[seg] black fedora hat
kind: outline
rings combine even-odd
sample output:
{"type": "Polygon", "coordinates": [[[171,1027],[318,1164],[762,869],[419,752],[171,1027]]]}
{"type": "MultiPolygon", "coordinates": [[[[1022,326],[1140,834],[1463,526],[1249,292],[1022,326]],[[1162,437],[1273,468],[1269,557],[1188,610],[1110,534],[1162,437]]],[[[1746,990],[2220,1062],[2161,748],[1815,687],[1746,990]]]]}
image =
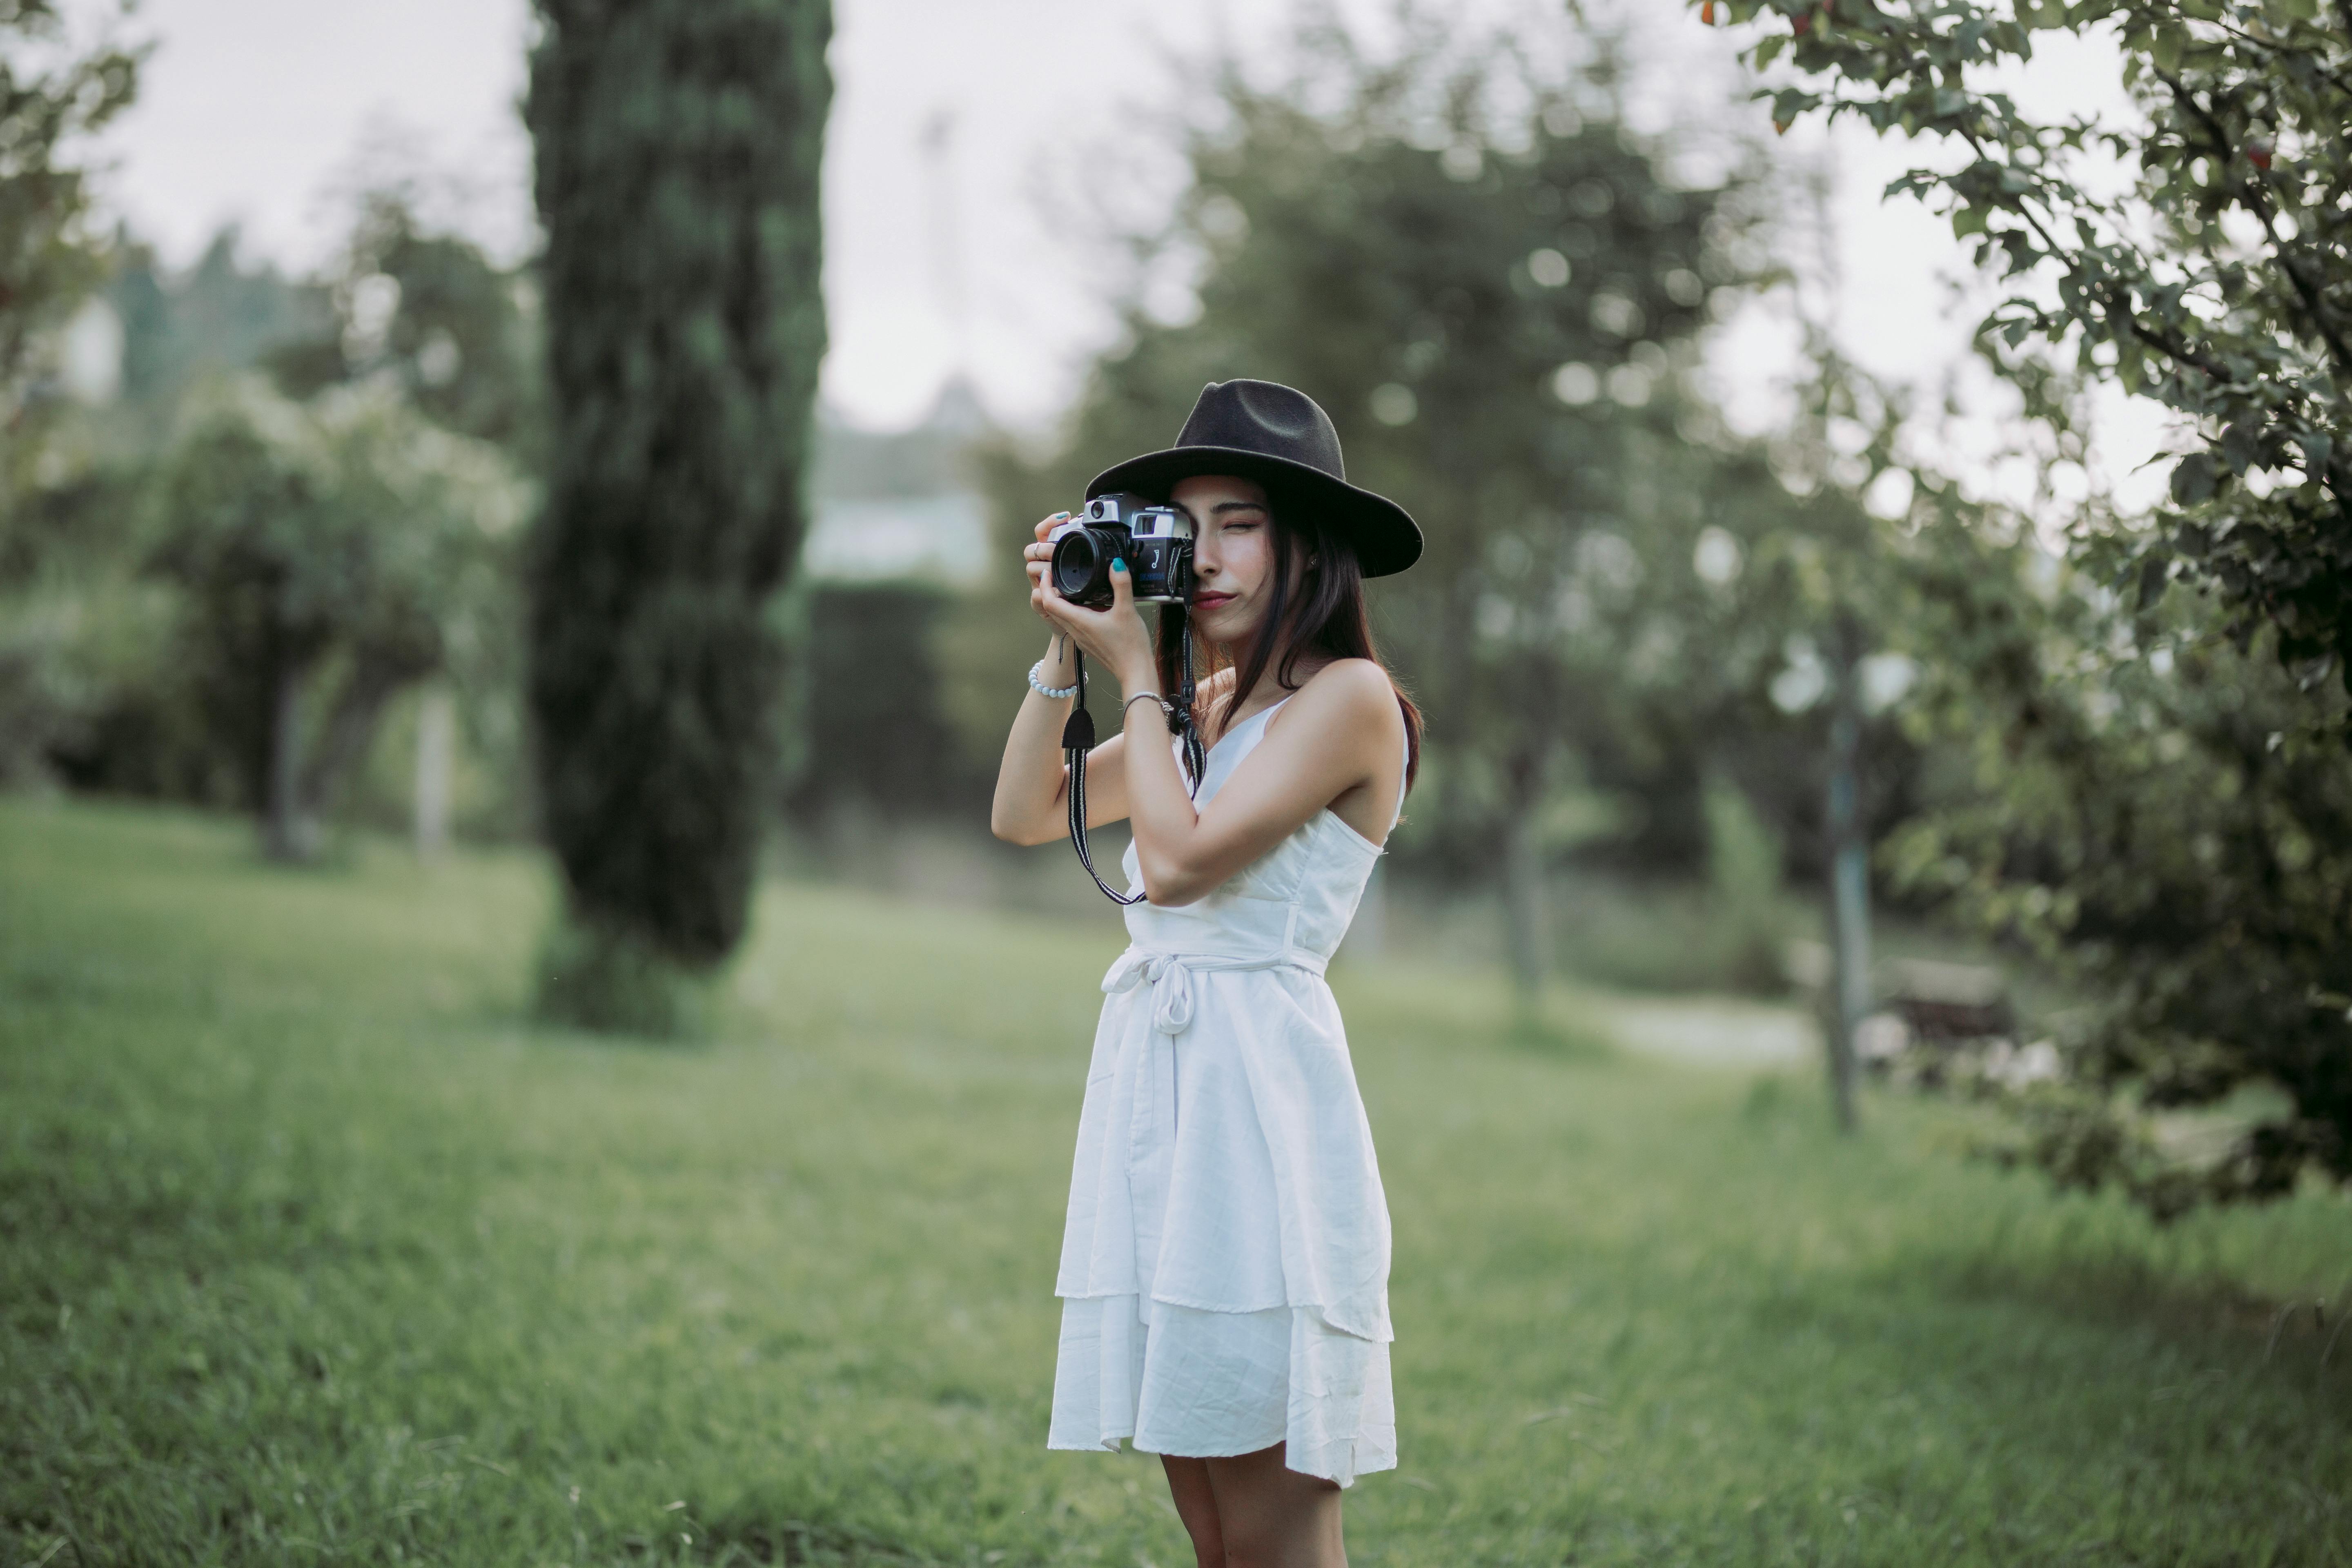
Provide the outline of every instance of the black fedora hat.
{"type": "Polygon", "coordinates": [[[1087,499],[1123,490],[1163,500],[1178,480],[1198,475],[1234,475],[1261,482],[1278,504],[1306,508],[1352,548],[1366,578],[1394,574],[1412,566],[1423,552],[1423,535],[1411,516],[1392,500],[1347,483],[1338,433],[1324,410],[1304,393],[1270,382],[1238,379],[1205,385],[1171,448],[1130,458],[1098,474],[1087,488],[1087,499]]]}

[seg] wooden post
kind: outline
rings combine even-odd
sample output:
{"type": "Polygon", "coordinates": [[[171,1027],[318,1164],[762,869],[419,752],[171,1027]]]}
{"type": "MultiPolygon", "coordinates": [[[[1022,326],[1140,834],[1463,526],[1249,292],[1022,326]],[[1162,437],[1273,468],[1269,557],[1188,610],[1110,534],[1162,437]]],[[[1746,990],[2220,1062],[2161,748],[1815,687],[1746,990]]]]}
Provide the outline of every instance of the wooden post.
{"type": "Polygon", "coordinates": [[[1509,763],[1511,799],[1504,842],[1503,896],[1507,952],[1516,999],[1523,1025],[1533,1028],[1540,1018],[1541,996],[1548,971],[1550,943],[1546,875],[1539,821],[1549,773],[1549,746],[1538,742],[1523,749],[1509,763]]]}
{"type": "Polygon", "coordinates": [[[1868,848],[1860,809],[1859,757],[1862,717],[1857,667],[1858,629],[1850,616],[1842,616],[1832,641],[1832,701],[1827,814],[1832,948],[1832,994],[1827,1008],[1828,1061],[1833,1106],[1840,1131],[1852,1132],[1857,1125],[1855,1035],[1869,1006],[1868,848]]]}
{"type": "Polygon", "coordinates": [[[430,687],[421,696],[418,709],[415,769],[413,801],[414,847],[420,859],[433,860],[446,850],[456,735],[455,702],[449,691],[437,685],[430,687]]]}
{"type": "Polygon", "coordinates": [[[306,665],[290,658],[282,660],[277,672],[269,734],[270,752],[264,805],[263,837],[265,854],[272,859],[293,862],[306,858],[303,803],[300,796],[301,769],[301,695],[306,665]]]}

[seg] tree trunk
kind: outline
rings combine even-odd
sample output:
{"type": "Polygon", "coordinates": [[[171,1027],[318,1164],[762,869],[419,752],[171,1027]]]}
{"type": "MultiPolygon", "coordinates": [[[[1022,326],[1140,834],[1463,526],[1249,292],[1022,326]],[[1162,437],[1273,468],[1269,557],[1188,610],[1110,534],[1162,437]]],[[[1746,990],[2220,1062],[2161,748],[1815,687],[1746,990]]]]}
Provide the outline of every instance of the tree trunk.
{"type": "Polygon", "coordinates": [[[1549,746],[1539,746],[1519,751],[1509,765],[1510,801],[1505,832],[1503,891],[1508,955],[1515,996],[1524,1021],[1535,1018],[1549,968],[1549,931],[1546,875],[1538,821],[1549,774],[1549,746]]]}
{"type": "Polygon", "coordinates": [[[1837,1124],[1843,1132],[1856,1128],[1857,1029],[1869,1006],[1869,963],[1868,858],[1860,807],[1859,762],[1861,718],[1856,673],[1856,631],[1850,622],[1841,625],[1832,648],[1834,683],[1827,813],[1832,950],[1832,994],[1826,1008],[1831,1087],[1837,1124]]]}
{"type": "MultiPolygon", "coordinates": [[[[1470,715],[1474,712],[1475,594],[1466,574],[1447,587],[1441,602],[1444,620],[1440,629],[1439,658],[1431,662],[1438,671],[1444,712],[1456,737],[1450,749],[1456,754],[1467,749],[1470,715]]],[[[1465,826],[1465,767],[1443,766],[1438,771],[1434,816],[1443,842],[1459,844],[1465,826]]]]}
{"type": "Polygon", "coordinates": [[[314,837],[332,805],[345,777],[365,758],[385,706],[399,690],[424,673],[415,663],[404,658],[390,658],[362,653],[357,657],[339,689],[309,763],[300,772],[299,801],[302,817],[314,837]]]}
{"type": "Polygon", "coordinates": [[[456,735],[455,702],[447,689],[437,685],[425,691],[419,703],[413,804],[413,826],[415,854],[423,860],[436,859],[446,850],[456,735]]]}
{"type": "Polygon", "coordinates": [[[308,858],[308,835],[303,819],[301,795],[300,699],[308,663],[291,658],[280,662],[276,679],[269,731],[269,765],[264,803],[263,847],[268,858],[289,862],[308,858]]]}

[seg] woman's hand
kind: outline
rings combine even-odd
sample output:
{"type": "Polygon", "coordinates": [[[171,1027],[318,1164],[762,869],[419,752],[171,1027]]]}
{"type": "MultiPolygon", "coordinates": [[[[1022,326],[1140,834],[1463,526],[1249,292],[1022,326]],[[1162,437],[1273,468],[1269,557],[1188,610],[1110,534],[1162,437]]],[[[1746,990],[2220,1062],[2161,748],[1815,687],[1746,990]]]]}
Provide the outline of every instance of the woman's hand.
{"type": "MultiPolygon", "coordinates": [[[[1050,700],[1033,692],[1024,698],[1008,736],[991,811],[992,831],[1009,842],[1034,845],[1058,838],[1066,829],[1067,776],[1061,746],[1070,699],[1050,700]]],[[[1155,668],[1122,573],[1118,603],[1110,612],[1090,612],[1070,605],[1047,585],[1052,531],[1070,519],[1061,512],[1037,524],[1034,542],[1023,549],[1034,608],[1055,630],[1037,675],[1045,686],[1059,689],[1074,680],[1073,655],[1083,645],[1115,677],[1150,679],[1155,668]],[[1106,635],[1103,628],[1118,628],[1120,610],[1131,638],[1106,635]],[[1087,640],[1081,644],[1072,641],[1083,626],[1087,640]]],[[[1123,733],[1115,733],[1091,752],[1087,796],[1089,826],[1118,820],[1128,816],[1124,760],[1127,743],[1123,733]]]]}
{"type": "MultiPolygon", "coordinates": [[[[1058,512],[1042,521],[1034,528],[1034,542],[1024,548],[1024,568],[1031,583],[1032,604],[1041,617],[1055,625],[1037,596],[1041,589],[1050,592],[1045,586],[1045,576],[1049,567],[1052,548],[1050,538],[1052,531],[1072,518],[1069,512],[1058,512]]],[[[1055,624],[1055,631],[1062,629],[1055,624]]]]}
{"type": "Polygon", "coordinates": [[[1089,609],[1063,597],[1046,581],[1051,548],[1045,537],[1067,516],[1064,513],[1038,524],[1039,542],[1024,551],[1032,584],[1031,600],[1034,610],[1118,679],[1124,693],[1158,689],[1159,679],[1150,636],[1133,603],[1131,574],[1123,561],[1116,561],[1109,574],[1114,596],[1112,605],[1101,610],[1089,609]]]}

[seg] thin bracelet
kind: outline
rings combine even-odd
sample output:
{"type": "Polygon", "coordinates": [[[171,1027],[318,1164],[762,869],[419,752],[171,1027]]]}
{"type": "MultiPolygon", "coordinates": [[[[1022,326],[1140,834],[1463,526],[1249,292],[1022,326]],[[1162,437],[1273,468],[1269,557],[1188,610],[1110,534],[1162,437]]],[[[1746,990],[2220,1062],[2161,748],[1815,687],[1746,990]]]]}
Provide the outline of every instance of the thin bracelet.
{"type": "Polygon", "coordinates": [[[1165,718],[1173,719],[1177,711],[1176,703],[1159,693],[1150,691],[1140,691],[1129,696],[1122,703],[1122,716],[1134,701],[1147,700],[1154,700],[1160,708],[1165,718]]]}
{"type": "Polygon", "coordinates": [[[1052,689],[1045,685],[1042,679],[1043,658],[1034,664],[1028,677],[1029,683],[1035,691],[1049,700],[1066,700],[1075,696],[1079,689],[1076,682],[1062,689],[1052,689]]]}

